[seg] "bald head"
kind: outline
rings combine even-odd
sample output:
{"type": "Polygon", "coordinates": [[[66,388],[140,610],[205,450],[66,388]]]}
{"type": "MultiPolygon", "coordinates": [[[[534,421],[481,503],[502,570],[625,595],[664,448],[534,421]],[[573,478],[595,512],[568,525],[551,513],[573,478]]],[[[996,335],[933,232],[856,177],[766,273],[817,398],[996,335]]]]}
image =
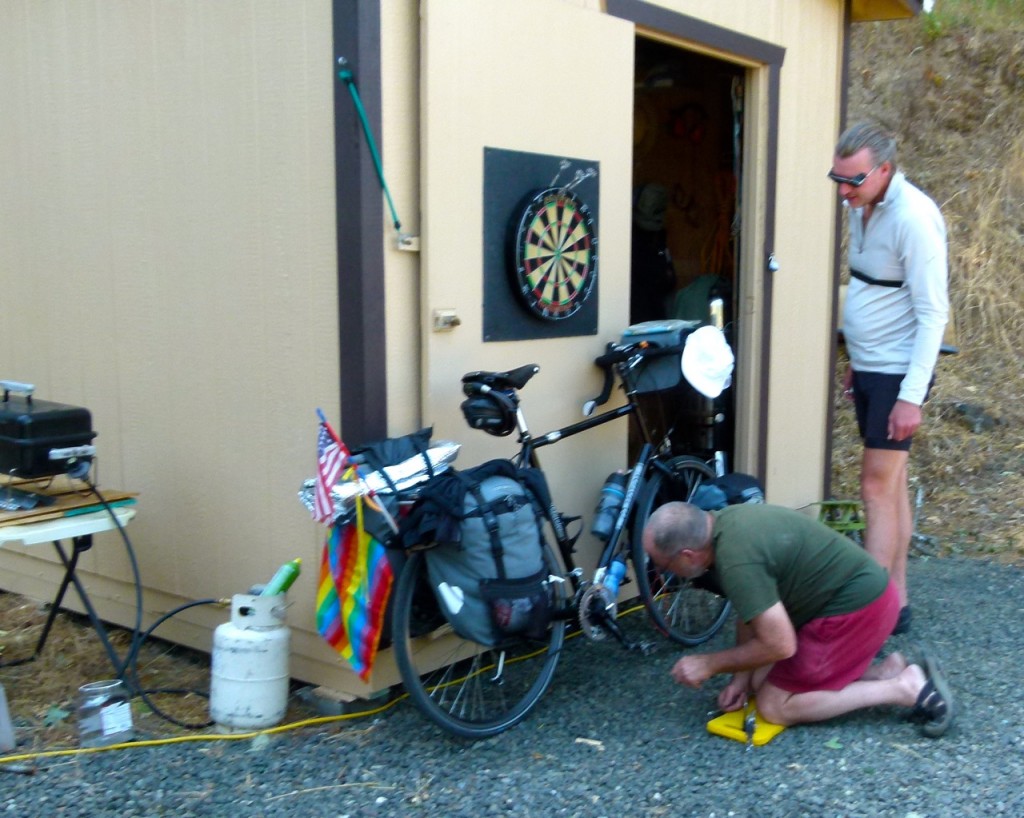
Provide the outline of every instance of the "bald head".
{"type": "Polygon", "coordinates": [[[654,550],[666,560],[670,560],[684,550],[702,551],[710,547],[711,519],[709,513],[694,505],[683,502],[669,502],[657,508],[650,517],[645,527],[643,536],[645,549],[649,551],[654,550]]]}

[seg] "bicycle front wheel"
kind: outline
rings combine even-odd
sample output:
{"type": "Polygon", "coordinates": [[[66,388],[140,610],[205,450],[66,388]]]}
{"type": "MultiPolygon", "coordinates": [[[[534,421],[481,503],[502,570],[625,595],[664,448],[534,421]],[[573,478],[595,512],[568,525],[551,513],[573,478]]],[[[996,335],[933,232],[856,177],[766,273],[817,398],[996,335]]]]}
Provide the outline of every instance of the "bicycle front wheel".
{"type": "Polygon", "coordinates": [[[669,572],[661,571],[647,558],[642,545],[642,531],[652,512],[662,504],[672,501],[689,501],[700,484],[715,479],[714,470],[703,461],[691,456],[679,456],[666,461],[655,461],[645,486],[638,497],[631,546],[631,552],[640,596],[655,626],[661,633],[677,643],[689,646],[702,644],[716,634],[728,617],[731,607],[726,598],[700,586],[700,577],[696,581],[680,578],[669,572]]]}
{"type": "MultiPolygon", "coordinates": [[[[492,648],[459,637],[444,619],[430,585],[424,552],[411,552],[399,577],[393,597],[392,628],[395,657],[405,688],[413,702],[425,717],[451,734],[468,739],[484,739],[515,726],[532,710],[550,685],[565,638],[565,622],[560,620],[552,621],[545,641],[510,639],[492,648]]],[[[565,583],[552,582],[554,610],[565,609],[565,583]]],[[[549,574],[560,576],[551,548],[545,547],[545,558],[549,574]]]]}

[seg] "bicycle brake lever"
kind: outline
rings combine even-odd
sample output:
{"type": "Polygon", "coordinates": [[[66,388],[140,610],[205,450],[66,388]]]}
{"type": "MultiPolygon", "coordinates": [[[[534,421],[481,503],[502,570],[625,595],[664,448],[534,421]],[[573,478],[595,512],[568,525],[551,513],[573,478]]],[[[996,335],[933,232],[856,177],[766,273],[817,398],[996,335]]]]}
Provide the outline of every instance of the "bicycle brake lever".
{"type": "MultiPolygon", "coordinates": [[[[614,383],[614,375],[612,369],[612,362],[608,360],[609,354],[604,355],[595,360],[595,364],[603,370],[604,374],[604,381],[601,392],[598,396],[585,402],[583,406],[583,415],[588,418],[598,406],[605,404],[609,400],[614,383]]],[[[607,348],[609,353],[615,348],[615,344],[610,341],[607,348]]]]}

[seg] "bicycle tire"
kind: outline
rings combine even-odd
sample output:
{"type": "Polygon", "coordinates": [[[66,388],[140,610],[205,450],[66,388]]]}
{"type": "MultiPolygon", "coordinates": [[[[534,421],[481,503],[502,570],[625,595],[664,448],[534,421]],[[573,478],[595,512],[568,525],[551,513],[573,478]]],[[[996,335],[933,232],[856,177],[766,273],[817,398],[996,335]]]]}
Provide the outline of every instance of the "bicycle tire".
{"type": "MultiPolygon", "coordinates": [[[[539,701],[551,683],[565,638],[564,620],[552,620],[546,642],[515,639],[490,647],[459,637],[446,622],[428,581],[424,552],[411,552],[398,578],[393,598],[393,649],[400,674],[409,697],[424,716],[442,729],[458,737],[477,740],[496,735],[514,726],[524,719],[539,701]]],[[[554,610],[564,610],[566,603],[566,583],[552,582],[554,610]]],[[[545,558],[550,575],[561,576],[551,548],[545,545],[545,558]]]]}
{"type": "Polygon", "coordinates": [[[732,609],[727,599],[689,580],[661,571],[647,558],[642,545],[642,531],[652,512],[663,503],[676,500],[689,501],[700,484],[715,479],[715,471],[698,457],[680,456],[663,463],[669,470],[668,475],[655,465],[638,497],[631,541],[631,554],[640,596],[656,629],[672,641],[688,646],[696,646],[708,641],[721,629],[732,609]]]}

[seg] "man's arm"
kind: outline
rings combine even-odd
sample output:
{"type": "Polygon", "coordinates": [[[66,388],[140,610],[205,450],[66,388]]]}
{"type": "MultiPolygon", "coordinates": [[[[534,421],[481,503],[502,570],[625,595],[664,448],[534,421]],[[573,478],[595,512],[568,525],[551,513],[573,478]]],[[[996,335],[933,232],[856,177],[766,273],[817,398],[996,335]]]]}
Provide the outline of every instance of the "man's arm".
{"type": "MultiPolygon", "coordinates": [[[[752,691],[752,681],[753,671],[747,670],[734,672],[729,682],[718,695],[718,707],[724,712],[729,712],[744,708],[752,691]]],[[[739,645],[746,643],[751,637],[751,626],[737,618],[736,626],[735,643],[739,645]]]]}
{"type": "Polygon", "coordinates": [[[782,603],[778,602],[754,618],[744,627],[738,629],[738,638],[744,640],[732,648],[714,653],[685,656],[678,660],[670,673],[677,683],[697,688],[710,677],[721,673],[749,671],[792,656],[796,651],[797,644],[796,633],[788,614],[782,603]]]}
{"type": "Polygon", "coordinates": [[[922,404],[936,363],[949,313],[947,244],[944,221],[936,205],[921,193],[923,204],[919,204],[914,217],[904,221],[898,235],[900,260],[904,267],[906,286],[910,294],[916,327],[907,373],[900,390],[899,399],[918,407],[922,404]]]}

